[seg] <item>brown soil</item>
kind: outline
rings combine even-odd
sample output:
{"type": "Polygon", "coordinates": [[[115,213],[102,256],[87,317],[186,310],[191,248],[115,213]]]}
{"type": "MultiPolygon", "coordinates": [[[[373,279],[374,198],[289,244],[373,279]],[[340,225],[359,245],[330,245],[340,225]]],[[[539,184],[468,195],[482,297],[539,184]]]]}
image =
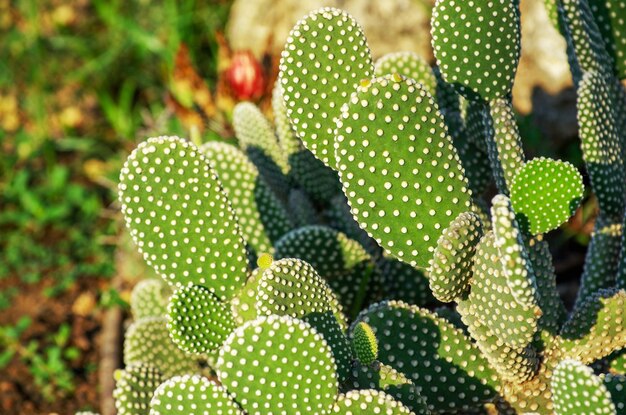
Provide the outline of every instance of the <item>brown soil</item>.
{"type": "Polygon", "coordinates": [[[54,283],[45,279],[38,283],[31,285],[21,283],[18,277],[0,280],[0,291],[12,286],[18,286],[19,292],[8,309],[0,311],[0,326],[13,325],[23,316],[29,316],[33,321],[21,337],[21,344],[25,345],[34,340],[48,345],[50,335],[57,332],[62,322],[67,324],[72,328],[68,346],[74,346],[80,350],[80,357],[68,363],[73,375],[75,392],[55,396],[52,401],[47,401],[35,383],[27,365],[15,355],[9,365],[0,371],[0,413],[5,415],[22,414],[72,414],[80,410],[91,410],[97,412],[99,407],[98,384],[98,367],[100,358],[99,354],[101,338],[100,332],[104,311],[96,306],[97,293],[108,284],[107,280],[87,278],[78,281],[66,292],[54,298],[49,298],[43,295],[42,290],[54,283]]]}

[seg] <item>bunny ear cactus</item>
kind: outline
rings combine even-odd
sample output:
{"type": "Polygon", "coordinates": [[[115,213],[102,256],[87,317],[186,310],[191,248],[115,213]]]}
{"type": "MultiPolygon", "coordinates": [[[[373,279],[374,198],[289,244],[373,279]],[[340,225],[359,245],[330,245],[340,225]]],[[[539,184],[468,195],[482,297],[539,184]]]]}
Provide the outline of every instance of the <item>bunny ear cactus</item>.
{"type": "Polygon", "coordinates": [[[622,0],[589,0],[589,6],[597,25],[608,52],[613,61],[616,76],[622,79],[626,78],[626,19],[623,18],[626,16],[626,3],[622,0]]]}
{"type": "Polygon", "coordinates": [[[337,125],[336,150],[337,168],[353,213],[361,226],[388,252],[414,266],[427,268],[440,234],[460,214],[470,209],[470,193],[463,169],[436,104],[422,85],[395,75],[363,82],[345,106],[337,125]]]}
{"type": "Polygon", "coordinates": [[[175,376],[162,383],[155,392],[150,404],[150,415],[169,415],[175,413],[191,415],[215,414],[226,415],[244,415],[244,413],[228,393],[226,389],[217,383],[199,375],[184,375],[182,376],[175,376]]]}
{"type": "Polygon", "coordinates": [[[139,282],[133,289],[131,293],[130,303],[132,316],[137,320],[147,317],[157,317],[165,315],[167,311],[167,306],[171,293],[171,289],[163,280],[157,279],[147,279],[139,282]]]}
{"type": "Polygon", "coordinates": [[[377,60],[374,67],[374,73],[375,77],[383,77],[386,75],[398,74],[404,77],[409,78],[423,85],[430,94],[434,96],[436,92],[437,80],[433,71],[428,62],[418,55],[411,52],[394,52],[386,55],[377,60]]]}
{"type": "MultiPolygon", "coordinates": [[[[349,415],[405,415],[414,414],[411,410],[396,400],[386,393],[374,390],[360,390],[356,391],[351,391],[344,395],[340,396],[337,402],[333,407],[332,414],[349,415]]],[[[426,412],[417,412],[417,415],[422,414],[426,414],[426,412]]]]}
{"type": "Polygon", "coordinates": [[[257,169],[242,152],[232,145],[220,142],[210,142],[202,145],[201,150],[217,173],[224,192],[237,216],[243,238],[257,254],[273,251],[272,243],[292,228],[288,215],[282,205],[260,175],[257,169]]]}
{"type": "Polygon", "coordinates": [[[324,412],[331,408],[337,395],[338,385],[335,360],[332,351],[325,339],[310,325],[293,317],[271,315],[257,318],[242,325],[231,334],[220,351],[217,367],[218,376],[220,381],[248,415],[278,414],[285,413],[301,415],[324,412]],[[268,374],[277,374],[275,379],[268,374]]]}
{"type": "Polygon", "coordinates": [[[281,81],[288,116],[294,129],[307,148],[319,159],[331,168],[335,168],[333,144],[335,127],[333,120],[341,114],[341,107],[348,99],[361,80],[370,78],[373,72],[372,58],[362,30],[358,23],[344,11],[332,8],[323,8],[310,14],[296,24],[289,36],[280,61],[281,81]]]}
{"type": "Polygon", "coordinates": [[[113,392],[117,413],[120,415],[133,415],[139,413],[148,413],[150,402],[156,389],[163,381],[163,376],[157,368],[149,364],[141,363],[136,363],[128,365],[125,369],[118,370],[115,373],[116,386],[113,392]]]}
{"type": "Polygon", "coordinates": [[[156,272],[177,288],[190,282],[206,287],[219,297],[232,298],[245,280],[247,268],[245,244],[242,238],[236,216],[223,190],[216,173],[199,149],[190,143],[177,137],[155,137],[140,144],[127,159],[120,176],[119,197],[126,223],[136,244],[146,260],[156,272]]]}

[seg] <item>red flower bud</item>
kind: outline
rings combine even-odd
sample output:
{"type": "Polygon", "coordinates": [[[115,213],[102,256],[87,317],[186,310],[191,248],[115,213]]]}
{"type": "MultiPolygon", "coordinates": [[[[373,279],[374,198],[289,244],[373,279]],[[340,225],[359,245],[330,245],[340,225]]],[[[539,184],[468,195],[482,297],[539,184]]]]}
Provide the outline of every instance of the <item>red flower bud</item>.
{"type": "Polygon", "coordinates": [[[225,74],[228,82],[235,98],[239,100],[253,100],[258,98],[263,94],[265,82],[261,66],[250,51],[235,52],[232,58],[231,63],[225,74]]]}

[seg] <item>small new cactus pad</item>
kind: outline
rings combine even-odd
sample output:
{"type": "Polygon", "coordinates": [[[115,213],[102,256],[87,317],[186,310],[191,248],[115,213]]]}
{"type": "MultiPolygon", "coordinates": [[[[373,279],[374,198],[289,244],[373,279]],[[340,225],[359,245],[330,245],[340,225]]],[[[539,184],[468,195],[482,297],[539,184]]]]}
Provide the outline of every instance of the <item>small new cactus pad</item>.
{"type": "Polygon", "coordinates": [[[381,280],[383,287],[385,298],[390,299],[403,301],[410,304],[415,304],[420,306],[424,306],[436,303],[436,299],[433,297],[432,292],[429,287],[429,281],[424,271],[390,256],[383,256],[377,260],[377,265],[381,274],[381,280]]]}
{"type": "Polygon", "coordinates": [[[374,73],[375,77],[382,77],[386,75],[392,75],[396,73],[404,77],[412,79],[422,84],[433,97],[436,93],[437,80],[429,64],[425,59],[413,52],[394,52],[383,56],[375,62],[374,73]]]}
{"type": "Polygon", "coordinates": [[[282,414],[305,415],[325,412],[330,409],[337,395],[338,387],[335,361],[331,350],[325,339],[308,324],[292,317],[271,315],[260,317],[241,326],[232,333],[220,351],[217,366],[218,378],[248,415],[275,415],[282,414]]]}
{"type": "Polygon", "coordinates": [[[168,307],[168,327],[172,340],[183,350],[188,353],[200,355],[215,352],[222,344],[226,338],[236,327],[233,315],[228,304],[221,301],[210,291],[204,287],[191,284],[180,288],[173,294],[168,307]]]}
{"type": "Polygon", "coordinates": [[[260,176],[257,169],[240,150],[229,144],[215,141],[204,144],[201,149],[208,159],[218,175],[222,187],[236,214],[243,238],[256,253],[272,252],[272,244],[292,227],[287,213],[275,195],[260,176]]]}
{"type": "Polygon", "coordinates": [[[477,215],[470,212],[463,212],[444,230],[437,243],[429,271],[430,288],[437,299],[443,302],[450,302],[464,295],[469,289],[469,282],[472,276],[472,265],[476,246],[482,235],[482,225],[477,215]]]}
{"type": "Polygon", "coordinates": [[[154,392],[163,381],[163,377],[158,369],[150,364],[140,363],[129,364],[125,369],[120,369],[115,372],[116,387],[113,392],[116,410],[119,415],[126,415],[147,414],[150,408],[149,405],[154,392]]]}
{"type": "Polygon", "coordinates": [[[231,309],[237,325],[241,325],[246,321],[255,319],[257,317],[256,306],[256,300],[259,281],[265,269],[257,268],[251,272],[245,284],[237,294],[231,301],[231,309]]]}
{"type": "Polygon", "coordinates": [[[598,27],[608,51],[614,62],[615,70],[619,78],[626,78],[626,17],[626,1],[622,0],[588,0],[589,6],[598,25],[598,27]]]}
{"type": "Polygon", "coordinates": [[[177,137],[155,137],[141,143],[128,158],[121,172],[119,188],[119,197],[126,223],[136,244],[146,260],[158,273],[175,286],[183,286],[190,282],[207,287],[220,297],[231,298],[245,281],[247,266],[246,252],[235,214],[222,190],[216,174],[198,148],[186,141],[177,137]]]}
{"type": "Polygon", "coordinates": [[[171,340],[167,325],[167,319],[163,317],[147,317],[132,323],[126,332],[124,343],[124,363],[128,366],[135,363],[144,363],[153,365],[167,378],[176,375],[196,372],[198,368],[196,361],[189,355],[185,353],[171,340]]]}
{"type": "Polygon", "coordinates": [[[134,319],[138,320],[144,317],[157,317],[165,315],[167,311],[167,306],[171,292],[170,288],[162,279],[147,279],[139,282],[133,289],[130,300],[131,312],[134,319]]]}
{"type": "Polygon", "coordinates": [[[431,25],[432,44],[437,63],[446,81],[455,86],[460,93],[469,98],[481,97],[486,100],[504,97],[511,91],[520,55],[520,25],[517,1],[505,0],[438,0],[433,10],[431,25]]]}
{"type": "Polygon", "coordinates": [[[371,280],[380,278],[374,267],[373,259],[358,242],[349,238],[344,234],[326,226],[314,225],[296,229],[287,234],[277,242],[275,246],[276,258],[298,258],[312,265],[315,270],[327,281],[329,285],[338,295],[343,305],[347,307],[353,306],[360,293],[371,290],[371,280]]]}
{"type": "Polygon", "coordinates": [[[378,353],[378,343],[375,335],[368,323],[360,322],[356,324],[351,333],[352,339],[352,344],[355,356],[363,365],[368,365],[377,359],[378,353]]]}
{"type": "Polygon", "coordinates": [[[563,340],[564,355],[587,364],[609,355],[616,350],[626,347],[626,328],[623,324],[626,318],[626,291],[613,288],[600,290],[579,305],[570,318],[563,327],[560,334],[563,340]]]}
{"type": "Polygon", "coordinates": [[[493,227],[493,232],[495,237],[494,244],[497,249],[506,281],[515,300],[522,306],[534,309],[538,318],[542,314],[538,306],[535,278],[531,263],[528,257],[509,197],[498,195],[493,198],[491,212],[493,227]]]}
{"type": "Polygon", "coordinates": [[[536,313],[536,306],[528,305],[517,301],[501,263],[501,256],[496,247],[493,233],[489,232],[481,240],[476,249],[473,272],[474,277],[468,299],[471,304],[471,314],[490,329],[500,342],[515,347],[524,347],[530,343],[537,329],[537,322],[539,317],[536,313]]]}
{"type": "Polygon", "coordinates": [[[598,72],[588,72],[584,76],[579,86],[579,90],[577,106],[578,112],[578,120],[580,127],[581,147],[593,189],[597,197],[601,211],[609,217],[620,218],[624,211],[624,195],[626,187],[626,177],[624,171],[624,159],[621,148],[622,144],[613,117],[614,105],[606,79],[598,72]]]}
{"type": "Polygon", "coordinates": [[[418,393],[418,389],[405,375],[389,366],[374,362],[368,365],[361,364],[357,362],[353,367],[352,372],[352,376],[348,387],[354,390],[364,390],[371,389],[385,392],[396,400],[400,402],[412,411],[415,415],[430,415],[430,412],[423,397],[418,393]]]}
{"type": "Polygon", "coordinates": [[[379,359],[381,363],[388,365],[405,374],[417,387],[420,393],[426,400],[430,411],[440,412],[468,410],[493,399],[496,394],[497,376],[474,343],[461,331],[443,319],[426,310],[400,302],[390,301],[373,305],[361,313],[354,324],[363,321],[371,326],[379,343],[379,359]]]}
{"type": "Polygon", "coordinates": [[[240,147],[246,154],[250,160],[257,168],[264,180],[276,195],[282,200],[286,198],[289,185],[287,174],[289,169],[286,155],[280,146],[270,123],[259,109],[253,104],[249,102],[241,102],[234,107],[233,114],[233,125],[240,147]]]}
{"type": "Polygon", "coordinates": [[[336,150],[337,168],[353,213],[361,226],[390,253],[398,258],[415,266],[427,268],[439,236],[459,214],[470,209],[470,194],[465,176],[441,115],[433,99],[422,86],[414,81],[394,75],[363,83],[352,96],[337,123],[336,150]]]}
{"type": "Polygon", "coordinates": [[[524,165],[514,178],[510,191],[511,203],[520,226],[529,230],[534,235],[547,232],[558,227],[568,219],[574,213],[582,198],[584,190],[582,177],[575,167],[569,163],[541,157],[532,160],[524,165]]]}
{"type": "Polygon", "coordinates": [[[333,152],[334,124],[332,120],[340,115],[341,106],[346,102],[360,81],[371,77],[373,70],[372,58],[361,28],[355,20],[346,12],[332,8],[323,8],[313,12],[298,22],[289,35],[280,63],[280,76],[288,116],[295,130],[306,146],[319,159],[332,168],[335,166],[333,152]]]}
{"type": "Polygon", "coordinates": [[[384,392],[375,390],[355,390],[339,396],[333,408],[332,413],[343,415],[415,415],[412,411],[394,398],[384,392]]]}
{"type": "Polygon", "coordinates": [[[595,376],[592,369],[575,360],[563,360],[556,368],[553,374],[551,384],[554,403],[554,408],[556,415],[616,415],[616,409],[611,399],[611,395],[602,381],[598,376],[595,376]]]}
{"type": "Polygon", "coordinates": [[[245,415],[225,388],[217,383],[199,375],[184,375],[170,378],[158,387],[150,404],[150,415],[170,415],[174,414],[197,415],[245,415]]]}

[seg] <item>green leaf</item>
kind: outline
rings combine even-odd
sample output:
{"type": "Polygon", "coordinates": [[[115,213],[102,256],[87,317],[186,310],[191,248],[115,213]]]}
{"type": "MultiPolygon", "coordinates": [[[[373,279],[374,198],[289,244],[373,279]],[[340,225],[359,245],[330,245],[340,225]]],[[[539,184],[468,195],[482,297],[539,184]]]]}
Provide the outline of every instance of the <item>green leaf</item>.
{"type": "Polygon", "coordinates": [[[516,218],[522,229],[529,229],[532,234],[537,235],[555,229],[571,217],[577,208],[583,196],[584,188],[582,177],[575,167],[569,163],[540,157],[532,160],[524,165],[515,177],[510,188],[511,204],[516,214],[516,218]]]}
{"type": "Polygon", "coordinates": [[[327,165],[334,168],[333,143],[335,125],[332,121],[340,115],[341,108],[361,80],[370,78],[373,71],[372,59],[361,27],[348,13],[334,8],[323,8],[313,12],[298,22],[289,35],[280,63],[280,76],[288,116],[293,127],[308,149],[327,165]]]}
{"type": "Polygon", "coordinates": [[[439,67],[446,82],[454,85],[458,92],[469,98],[481,97],[488,100],[508,95],[511,91],[520,55],[520,22],[517,1],[472,0],[438,0],[432,12],[431,32],[433,49],[439,67]]]}
{"type": "Polygon", "coordinates": [[[365,230],[392,255],[414,266],[427,268],[439,236],[460,213],[470,210],[470,196],[467,181],[441,115],[433,99],[422,86],[412,81],[392,76],[376,79],[360,86],[347,105],[337,125],[336,148],[337,168],[354,216],[365,230]]]}
{"type": "Polygon", "coordinates": [[[260,317],[255,320],[247,322],[232,333],[220,351],[217,367],[218,376],[220,381],[248,415],[259,415],[287,413],[295,415],[306,415],[314,413],[322,413],[330,409],[336,397],[338,388],[336,366],[331,349],[322,336],[308,324],[292,317],[271,315],[260,317]]]}
{"type": "Polygon", "coordinates": [[[127,159],[120,176],[119,197],[126,223],[138,248],[155,271],[175,286],[180,287],[190,282],[207,287],[219,297],[231,298],[245,281],[247,267],[246,252],[235,214],[222,190],[216,174],[198,148],[186,141],[177,137],[155,137],[140,144],[127,159]]]}
{"type": "Polygon", "coordinates": [[[188,286],[179,288],[173,295],[168,306],[168,328],[171,338],[178,347],[188,353],[197,355],[210,354],[217,351],[227,337],[236,327],[233,315],[228,304],[222,302],[209,290],[202,286],[190,284],[188,286]]]}
{"type": "Polygon", "coordinates": [[[216,414],[223,415],[244,415],[244,413],[233,399],[225,388],[214,381],[198,375],[185,375],[172,377],[158,387],[150,404],[150,415],[171,415],[175,414],[196,415],[216,414]]]}

